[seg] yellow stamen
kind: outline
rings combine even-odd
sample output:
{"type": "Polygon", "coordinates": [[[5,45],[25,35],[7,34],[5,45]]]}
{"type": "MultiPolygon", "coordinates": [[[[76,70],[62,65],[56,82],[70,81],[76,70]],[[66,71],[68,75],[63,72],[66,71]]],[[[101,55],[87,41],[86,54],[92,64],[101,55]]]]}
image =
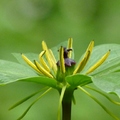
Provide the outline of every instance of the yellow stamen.
{"type": "MultiPolygon", "coordinates": [[[[66,48],[71,49],[72,49],[72,46],[73,40],[74,39],[70,38],[68,40],[68,47],[66,48]]],[[[69,59],[70,57],[71,59],[72,51],[69,51],[68,55],[69,59]]]]}
{"type": "Polygon", "coordinates": [[[45,42],[43,40],[42,43],[43,50],[47,51],[46,52],[45,54],[48,62],[50,66],[50,69],[51,67],[56,75],[57,72],[57,67],[56,63],[57,63],[55,58],[51,50],[49,49],[48,48],[45,42]]]}
{"type": "Polygon", "coordinates": [[[42,51],[39,55],[39,58],[40,62],[45,69],[49,72],[50,72],[50,70],[48,66],[45,61],[44,62],[43,55],[44,55],[46,51],[42,51]]]}
{"type": "Polygon", "coordinates": [[[92,40],[89,45],[86,51],[87,52],[88,51],[92,52],[92,50],[94,46],[94,41],[92,40]]]}
{"type": "Polygon", "coordinates": [[[45,42],[43,40],[42,42],[42,46],[44,51],[46,51],[46,54],[45,54],[48,62],[51,68],[52,66],[52,64],[49,52],[48,48],[45,42]]]}
{"type": "Polygon", "coordinates": [[[49,49],[49,51],[51,58],[52,66],[53,70],[55,73],[56,75],[57,71],[57,67],[56,63],[57,63],[55,58],[51,49],[49,49]]]}
{"type": "Polygon", "coordinates": [[[88,51],[86,55],[86,57],[85,55],[83,59],[82,59],[77,67],[73,73],[74,74],[81,72],[86,64],[88,60],[90,55],[90,51],[88,51]]]}
{"type": "Polygon", "coordinates": [[[87,63],[87,61],[88,61],[94,46],[94,41],[91,41],[88,47],[82,60],[81,60],[79,64],[73,73],[74,74],[81,72],[87,63]]]}
{"type": "Polygon", "coordinates": [[[57,62],[55,58],[51,49],[49,49],[50,54],[53,62],[56,64],[57,62]]]}
{"type": "Polygon", "coordinates": [[[65,68],[64,55],[64,48],[61,46],[59,51],[60,55],[59,53],[60,57],[60,69],[62,73],[65,73],[65,68]]]}
{"type": "Polygon", "coordinates": [[[41,73],[37,67],[27,58],[23,53],[22,56],[22,57],[27,64],[35,70],[40,73],[41,73]]]}
{"type": "Polygon", "coordinates": [[[101,59],[96,62],[86,73],[87,74],[91,73],[92,72],[96,69],[106,60],[110,53],[110,49],[108,52],[101,57],[101,59]]]}
{"type": "Polygon", "coordinates": [[[45,75],[51,78],[54,78],[51,74],[42,67],[38,62],[34,60],[34,62],[37,68],[45,75]]]}

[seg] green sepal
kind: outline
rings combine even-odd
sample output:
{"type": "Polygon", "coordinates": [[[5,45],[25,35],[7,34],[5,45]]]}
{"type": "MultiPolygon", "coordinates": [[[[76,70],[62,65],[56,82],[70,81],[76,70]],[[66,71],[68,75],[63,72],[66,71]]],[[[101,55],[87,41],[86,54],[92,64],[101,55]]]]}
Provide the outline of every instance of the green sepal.
{"type": "Polygon", "coordinates": [[[37,102],[45,95],[51,90],[53,89],[51,88],[49,88],[44,92],[36,99],[32,102],[24,112],[17,120],[21,120],[27,113],[33,105],[37,102]]]}
{"type": "Polygon", "coordinates": [[[26,102],[26,101],[34,96],[44,90],[48,88],[46,87],[42,89],[40,89],[40,90],[36,92],[31,94],[31,95],[28,96],[16,103],[12,106],[8,109],[11,110],[20,105],[24,102],[26,102]]]}

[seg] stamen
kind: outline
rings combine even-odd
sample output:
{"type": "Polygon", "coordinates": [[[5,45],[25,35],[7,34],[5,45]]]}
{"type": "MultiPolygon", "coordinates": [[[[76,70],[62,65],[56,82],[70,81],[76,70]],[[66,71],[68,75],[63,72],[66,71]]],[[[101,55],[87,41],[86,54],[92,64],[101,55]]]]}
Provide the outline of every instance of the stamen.
{"type": "Polygon", "coordinates": [[[91,73],[92,72],[96,69],[106,60],[110,53],[110,49],[106,54],[103,55],[101,59],[96,62],[86,73],[87,74],[91,73]]]}
{"type": "Polygon", "coordinates": [[[38,62],[34,60],[34,62],[37,68],[45,75],[51,78],[54,78],[51,74],[42,67],[38,62]]]}
{"type": "Polygon", "coordinates": [[[46,52],[45,54],[48,62],[50,66],[53,70],[55,74],[57,73],[57,69],[56,62],[55,58],[51,50],[49,49],[48,48],[45,42],[43,40],[42,43],[43,50],[47,51],[46,52]]]}
{"type": "Polygon", "coordinates": [[[51,49],[49,49],[50,56],[51,56],[52,68],[55,74],[57,73],[57,69],[56,60],[51,49]]]}
{"type": "MultiPolygon", "coordinates": [[[[74,39],[70,38],[68,40],[68,45],[67,49],[72,49],[72,46],[73,40],[74,39]]],[[[72,52],[73,51],[69,51],[68,54],[68,58],[71,58],[72,52]]]]}
{"type": "Polygon", "coordinates": [[[43,55],[44,55],[46,51],[42,51],[39,55],[39,58],[40,62],[45,69],[49,72],[50,72],[50,70],[48,66],[45,61],[44,62],[43,55]]]}
{"type": "Polygon", "coordinates": [[[91,41],[87,49],[83,58],[80,62],[79,64],[73,73],[74,74],[81,72],[84,68],[88,61],[91,54],[92,50],[94,46],[94,41],[91,41]]]}
{"type": "Polygon", "coordinates": [[[88,51],[86,55],[83,59],[79,64],[75,70],[74,69],[73,75],[82,71],[86,64],[88,60],[90,55],[90,51],[88,51]]]}
{"type": "Polygon", "coordinates": [[[49,52],[48,48],[45,42],[43,40],[42,42],[42,46],[44,51],[46,51],[46,54],[45,54],[48,62],[51,68],[52,66],[52,65],[49,52]]]}
{"type": "Polygon", "coordinates": [[[62,73],[65,73],[65,68],[64,55],[64,49],[61,45],[59,53],[60,57],[60,69],[62,73]]]}
{"type": "Polygon", "coordinates": [[[22,57],[27,64],[35,70],[41,74],[41,73],[37,67],[27,58],[23,53],[22,56],[22,57]]]}

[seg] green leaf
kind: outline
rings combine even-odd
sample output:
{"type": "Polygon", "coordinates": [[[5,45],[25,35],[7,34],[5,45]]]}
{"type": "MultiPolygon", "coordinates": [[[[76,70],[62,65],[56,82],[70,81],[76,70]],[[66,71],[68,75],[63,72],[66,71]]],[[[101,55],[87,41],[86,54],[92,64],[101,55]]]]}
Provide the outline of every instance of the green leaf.
{"type": "Polygon", "coordinates": [[[80,85],[81,86],[87,85],[88,84],[92,82],[90,77],[85,75],[79,74],[74,75],[68,76],[65,78],[66,80],[71,86],[76,87],[80,85]]]}
{"type": "Polygon", "coordinates": [[[34,70],[30,69],[29,68],[17,63],[12,62],[8,61],[0,60],[0,85],[3,85],[14,82],[21,80],[24,81],[33,82],[37,82],[37,83],[45,85],[56,88],[56,81],[54,79],[38,75],[34,70]]]}
{"type": "Polygon", "coordinates": [[[8,61],[2,60],[0,60],[0,84],[6,84],[17,81],[21,79],[26,79],[32,77],[38,77],[37,73],[36,73],[30,69],[20,64],[8,61]]]}
{"type": "Polygon", "coordinates": [[[118,95],[120,98],[120,72],[116,72],[114,73],[107,74],[100,76],[96,76],[92,77],[92,80],[93,82],[98,88],[107,93],[114,93],[118,95]]]}

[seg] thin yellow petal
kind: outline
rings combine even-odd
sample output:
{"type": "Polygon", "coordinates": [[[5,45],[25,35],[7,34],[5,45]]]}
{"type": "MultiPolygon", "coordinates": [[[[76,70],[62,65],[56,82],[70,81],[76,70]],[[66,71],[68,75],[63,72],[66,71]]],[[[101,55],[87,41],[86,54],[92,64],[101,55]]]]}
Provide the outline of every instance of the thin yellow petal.
{"type": "Polygon", "coordinates": [[[45,75],[51,78],[55,78],[47,71],[36,61],[34,61],[35,64],[38,69],[45,75]]]}
{"type": "Polygon", "coordinates": [[[110,49],[108,52],[101,57],[101,59],[96,62],[86,73],[87,74],[91,73],[92,72],[96,69],[106,60],[110,53],[110,49]]]}
{"type": "Polygon", "coordinates": [[[64,55],[64,49],[61,45],[59,52],[60,58],[60,68],[62,73],[65,73],[65,68],[64,55]]]}
{"type": "Polygon", "coordinates": [[[35,70],[40,73],[41,73],[37,67],[27,58],[23,53],[22,56],[22,57],[26,63],[30,66],[35,70]]]}
{"type": "MultiPolygon", "coordinates": [[[[71,49],[72,49],[73,40],[74,39],[70,38],[68,40],[68,47],[66,48],[71,49]]],[[[70,59],[72,55],[72,51],[69,51],[68,56],[70,59]]]]}
{"type": "Polygon", "coordinates": [[[42,51],[39,55],[39,58],[40,62],[45,69],[49,72],[50,72],[50,70],[48,66],[45,61],[44,62],[43,55],[44,55],[46,51],[42,51]]]}
{"type": "Polygon", "coordinates": [[[80,62],[77,67],[73,73],[74,74],[81,72],[87,63],[88,61],[94,46],[94,41],[91,41],[87,49],[83,58],[80,62]]]}

